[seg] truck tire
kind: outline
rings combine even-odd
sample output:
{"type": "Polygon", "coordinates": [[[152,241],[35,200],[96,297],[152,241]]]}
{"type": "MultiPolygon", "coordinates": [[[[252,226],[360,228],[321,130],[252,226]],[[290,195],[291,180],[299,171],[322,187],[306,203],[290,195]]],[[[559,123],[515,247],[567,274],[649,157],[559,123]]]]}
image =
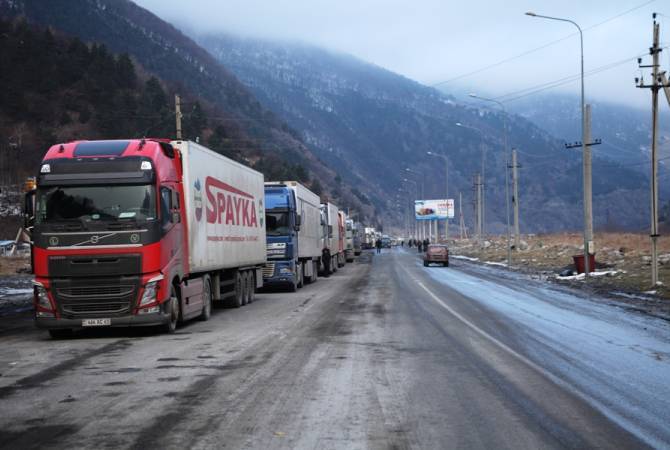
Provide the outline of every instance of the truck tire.
{"type": "Polygon", "coordinates": [[[313,261],[312,263],[313,267],[312,275],[311,275],[310,279],[310,283],[313,283],[317,281],[318,277],[318,263],[313,261]]]}
{"type": "Polygon", "coordinates": [[[428,261],[424,261],[423,263],[424,267],[429,267],[429,263],[428,261]]]}
{"type": "Polygon", "coordinates": [[[303,264],[299,261],[296,265],[297,289],[298,288],[302,288],[304,285],[304,275],[303,264]]]}
{"type": "Polygon", "coordinates": [[[165,333],[171,334],[175,332],[180,318],[180,313],[179,298],[175,287],[171,286],[170,297],[167,303],[168,315],[168,322],[163,326],[165,333]]]}
{"type": "Polygon", "coordinates": [[[254,271],[249,271],[248,274],[248,291],[247,304],[252,303],[255,299],[255,289],[256,291],[255,280],[254,271]]]}
{"type": "Polygon", "coordinates": [[[203,280],[203,291],[202,295],[203,299],[203,306],[201,314],[199,317],[200,320],[205,321],[209,320],[211,316],[212,306],[212,291],[211,280],[209,276],[205,276],[203,280]]]}
{"type": "Polygon", "coordinates": [[[238,271],[235,276],[235,294],[232,300],[231,304],[233,308],[238,308],[244,305],[245,298],[245,281],[242,273],[238,271]]]}
{"type": "Polygon", "coordinates": [[[54,339],[64,339],[71,338],[73,335],[73,330],[71,329],[49,329],[48,331],[51,338],[54,339]]]}

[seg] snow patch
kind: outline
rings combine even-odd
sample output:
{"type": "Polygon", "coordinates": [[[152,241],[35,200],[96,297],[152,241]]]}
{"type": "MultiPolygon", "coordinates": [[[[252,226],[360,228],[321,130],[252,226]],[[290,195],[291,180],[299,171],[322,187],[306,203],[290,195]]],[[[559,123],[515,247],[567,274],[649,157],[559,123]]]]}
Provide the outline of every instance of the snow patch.
{"type": "Polygon", "coordinates": [[[479,261],[479,258],[475,258],[469,257],[462,255],[450,255],[451,258],[464,260],[473,261],[479,261]]]}
{"type": "Polygon", "coordinates": [[[486,261],[485,260],[484,264],[489,265],[496,266],[507,267],[507,263],[502,262],[486,261]]]}
{"type": "MultiPolygon", "coordinates": [[[[612,276],[622,272],[617,270],[610,271],[590,272],[590,277],[612,276]]],[[[582,280],[586,277],[584,273],[580,273],[580,274],[568,276],[563,276],[557,275],[556,278],[560,280],[582,280]]]]}

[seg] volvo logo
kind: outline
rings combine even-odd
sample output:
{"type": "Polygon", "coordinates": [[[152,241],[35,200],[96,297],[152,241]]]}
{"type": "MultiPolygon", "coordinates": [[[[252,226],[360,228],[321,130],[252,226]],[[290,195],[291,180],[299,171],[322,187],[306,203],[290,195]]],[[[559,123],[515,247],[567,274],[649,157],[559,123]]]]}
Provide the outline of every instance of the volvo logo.
{"type": "Polygon", "coordinates": [[[53,236],[49,238],[49,245],[53,247],[58,246],[59,242],[59,241],[58,237],[54,236],[53,236]]]}
{"type": "Polygon", "coordinates": [[[139,242],[140,241],[140,237],[139,234],[135,233],[134,233],[130,235],[130,239],[131,243],[135,244],[139,242]]]}
{"type": "Polygon", "coordinates": [[[97,244],[99,241],[99,236],[97,235],[92,235],[90,239],[90,243],[95,244],[97,244]]]}

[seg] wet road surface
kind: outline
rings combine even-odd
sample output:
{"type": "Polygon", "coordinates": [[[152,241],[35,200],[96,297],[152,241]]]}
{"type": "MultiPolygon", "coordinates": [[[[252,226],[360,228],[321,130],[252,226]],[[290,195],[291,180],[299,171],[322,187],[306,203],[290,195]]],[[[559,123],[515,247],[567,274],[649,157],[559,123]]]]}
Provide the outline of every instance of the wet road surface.
{"type": "Polygon", "coordinates": [[[514,448],[637,448],[670,446],[670,330],[666,321],[640,317],[526,280],[506,277],[454,260],[450,268],[423,267],[415,253],[396,249],[377,255],[366,254],[328,278],[295,293],[261,293],[253,304],[237,309],[216,309],[210,321],[185,323],[174,335],[161,335],[152,330],[94,330],[69,340],[51,341],[46,332],[33,329],[28,315],[0,318],[0,447],[161,448],[514,448]]]}

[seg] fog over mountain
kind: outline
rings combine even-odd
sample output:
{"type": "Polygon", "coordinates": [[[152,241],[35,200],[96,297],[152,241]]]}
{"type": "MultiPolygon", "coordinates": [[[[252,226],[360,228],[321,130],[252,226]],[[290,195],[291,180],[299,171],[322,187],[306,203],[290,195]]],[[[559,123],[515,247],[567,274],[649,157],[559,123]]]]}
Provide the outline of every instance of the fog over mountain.
{"type": "MultiPolygon", "coordinates": [[[[428,85],[448,80],[442,87],[489,91],[502,95],[579,74],[579,41],[576,28],[569,24],[524,16],[526,11],[572,19],[584,29],[585,69],[596,73],[587,77],[587,95],[594,98],[643,107],[648,105],[648,95],[634,87],[633,78],[639,74],[635,58],[646,53],[651,43],[651,14],[655,11],[669,13],[663,1],[612,0],[547,2],[474,0],[470,2],[445,2],[438,0],[421,0],[409,3],[401,0],[377,0],[362,2],[347,0],[335,2],[304,0],[285,2],[270,2],[262,0],[196,0],[181,3],[158,0],[138,0],[139,4],[168,20],[206,33],[229,32],[244,36],[303,42],[348,53],[428,85]]],[[[557,87],[557,92],[578,92],[580,82],[576,80],[557,87]]],[[[662,26],[662,41],[670,22],[666,16],[659,16],[662,26]]]]}

